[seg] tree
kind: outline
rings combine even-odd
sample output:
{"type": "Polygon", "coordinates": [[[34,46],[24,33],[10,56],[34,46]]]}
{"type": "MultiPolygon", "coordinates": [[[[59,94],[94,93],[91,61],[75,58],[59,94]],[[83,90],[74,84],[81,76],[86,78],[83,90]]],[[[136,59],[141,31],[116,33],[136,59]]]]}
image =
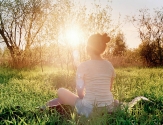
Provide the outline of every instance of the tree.
{"type": "Polygon", "coordinates": [[[60,63],[61,67],[66,66],[63,64],[67,63],[67,67],[73,63],[72,54],[74,49],[67,40],[65,36],[65,31],[73,27],[79,27],[82,33],[82,35],[79,40],[80,40],[80,44],[75,47],[79,50],[80,62],[87,58],[84,47],[85,47],[88,37],[94,33],[107,33],[111,36],[114,34],[117,27],[117,25],[112,25],[111,16],[111,8],[107,6],[108,7],[103,7],[100,5],[94,3],[94,7],[93,10],[90,10],[84,6],[76,3],[72,2],[72,0],[57,0],[52,2],[45,0],[5,0],[0,2],[0,37],[2,38],[10,52],[13,62],[14,67],[21,67],[30,65],[41,62],[42,63],[44,58],[45,60],[48,55],[52,56],[60,63]],[[53,50],[48,50],[48,45],[55,45],[55,49],[49,48],[53,50]],[[47,47],[47,48],[44,48],[44,44],[47,47]],[[54,54],[50,54],[51,51],[54,54]],[[48,52],[49,54],[45,54],[48,52]]]}
{"type": "Polygon", "coordinates": [[[3,51],[1,47],[0,49],[0,59],[2,57],[3,53],[3,51]]]}
{"type": "Polygon", "coordinates": [[[84,6],[78,6],[81,4],[76,4],[70,1],[71,0],[66,0],[60,1],[58,0],[55,4],[53,10],[51,11],[51,15],[48,22],[52,22],[47,24],[50,36],[49,34],[51,40],[50,41],[56,42],[58,55],[57,57],[60,62],[62,68],[63,63],[67,63],[72,64],[73,59],[72,55],[74,47],[72,47],[69,43],[66,38],[65,31],[73,27],[79,27],[82,33],[79,40],[80,40],[80,44],[74,48],[79,51],[80,61],[86,60],[88,57],[86,56],[85,49],[86,43],[89,36],[95,33],[108,33],[111,37],[114,34],[117,28],[117,25],[113,25],[111,19],[111,8],[107,7],[101,7],[101,5],[98,5],[94,3],[94,9],[90,10],[84,6]]]}
{"type": "Polygon", "coordinates": [[[146,9],[140,10],[140,14],[137,18],[135,15],[132,19],[133,24],[134,24],[137,29],[139,33],[139,36],[142,42],[140,46],[139,45],[140,50],[140,54],[141,56],[145,61],[148,65],[157,66],[162,66],[163,64],[163,8],[159,9],[155,9],[154,11],[154,15],[151,14],[148,9],[146,9]]]}
{"type": "Polygon", "coordinates": [[[30,59],[31,54],[30,49],[34,43],[35,43],[39,33],[44,25],[44,23],[46,20],[48,10],[49,2],[48,0],[6,0],[8,1],[2,0],[4,1],[0,1],[0,33],[1,37],[9,50],[12,58],[13,66],[16,67],[23,67],[24,65],[28,65],[32,63],[30,59]]]}
{"type": "Polygon", "coordinates": [[[115,43],[113,50],[113,56],[120,56],[124,55],[124,51],[125,52],[127,47],[126,46],[124,35],[124,34],[119,32],[116,36],[114,41],[115,43]]]}

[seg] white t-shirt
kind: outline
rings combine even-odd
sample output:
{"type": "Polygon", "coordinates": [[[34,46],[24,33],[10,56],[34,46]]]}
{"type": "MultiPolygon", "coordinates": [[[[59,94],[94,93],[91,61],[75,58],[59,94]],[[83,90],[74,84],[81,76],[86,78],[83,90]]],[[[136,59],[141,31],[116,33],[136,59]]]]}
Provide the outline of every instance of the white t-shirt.
{"type": "Polygon", "coordinates": [[[92,107],[92,105],[96,105],[97,107],[101,107],[106,106],[112,104],[113,100],[113,96],[110,90],[111,80],[112,77],[115,77],[114,67],[112,65],[109,61],[103,60],[88,60],[88,61],[81,63],[78,68],[77,71],[76,76],[77,74],[77,80],[79,75],[84,81],[85,95],[83,99],[82,100],[83,105],[84,105],[87,107],[92,107]]]}

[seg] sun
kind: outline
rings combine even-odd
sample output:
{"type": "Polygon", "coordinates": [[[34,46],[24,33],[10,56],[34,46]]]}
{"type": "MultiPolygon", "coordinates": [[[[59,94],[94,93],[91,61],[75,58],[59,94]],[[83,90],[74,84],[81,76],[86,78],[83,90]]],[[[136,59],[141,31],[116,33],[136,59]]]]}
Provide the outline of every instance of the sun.
{"type": "Polygon", "coordinates": [[[80,44],[81,40],[80,42],[81,38],[81,35],[82,33],[79,28],[72,28],[74,27],[67,29],[65,33],[66,41],[67,43],[74,47],[80,44]]]}

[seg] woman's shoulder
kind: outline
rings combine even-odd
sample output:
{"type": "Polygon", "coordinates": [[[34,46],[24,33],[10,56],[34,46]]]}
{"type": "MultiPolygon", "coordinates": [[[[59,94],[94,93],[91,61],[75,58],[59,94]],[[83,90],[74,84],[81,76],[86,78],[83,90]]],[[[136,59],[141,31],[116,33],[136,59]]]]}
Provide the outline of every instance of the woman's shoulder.
{"type": "Polygon", "coordinates": [[[109,60],[105,60],[106,64],[110,67],[114,69],[113,65],[112,64],[109,60]]]}
{"type": "Polygon", "coordinates": [[[89,62],[90,64],[90,60],[86,60],[88,61],[84,61],[79,64],[79,66],[83,66],[88,64],[89,62]]]}
{"type": "Polygon", "coordinates": [[[108,60],[104,60],[105,62],[112,65],[112,63],[108,60]]]}
{"type": "Polygon", "coordinates": [[[78,71],[82,71],[82,72],[86,70],[88,66],[88,61],[83,61],[85,62],[81,62],[77,68],[78,71]]]}
{"type": "Polygon", "coordinates": [[[109,64],[113,64],[109,61],[104,59],[102,60],[88,60],[80,63],[80,65],[85,65],[90,63],[99,62],[105,62],[109,64]]]}
{"type": "Polygon", "coordinates": [[[112,63],[110,61],[106,60],[102,59],[104,60],[88,60],[80,63],[79,67],[82,67],[91,65],[95,63],[99,64],[99,63],[103,65],[104,63],[108,65],[111,65],[112,67],[112,63]]]}
{"type": "Polygon", "coordinates": [[[86,60],[88,61],[84,61],[79,64],[78,68],[85,68],[90,66],[92,62],[90,61],[92,60],[86,60]]]}

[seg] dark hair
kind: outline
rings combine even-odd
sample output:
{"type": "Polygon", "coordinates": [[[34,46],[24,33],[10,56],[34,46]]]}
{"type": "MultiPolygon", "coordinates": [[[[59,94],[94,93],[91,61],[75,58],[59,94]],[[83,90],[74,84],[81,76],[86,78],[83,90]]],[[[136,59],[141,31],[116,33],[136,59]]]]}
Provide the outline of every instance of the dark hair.
{"type": "Polygon", "coordinates": [[[87,48],[93,52],[94,54],[99,55],[103,53],[105,51],[106,47],[106,42],[107,44],[110,40],[110,38],[106,33],[101,35],[101,34],[98,33],[98,34],[91,35],[88,40],[87,44],[87,48]]]}

